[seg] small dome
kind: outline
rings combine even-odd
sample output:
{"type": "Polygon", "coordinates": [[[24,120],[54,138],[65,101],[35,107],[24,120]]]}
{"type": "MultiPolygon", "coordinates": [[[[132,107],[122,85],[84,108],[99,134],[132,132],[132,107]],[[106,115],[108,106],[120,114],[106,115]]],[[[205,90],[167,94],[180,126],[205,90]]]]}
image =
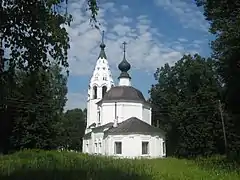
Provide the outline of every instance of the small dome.
{"type": "Polygon", "coordinates": [[[126,60],[125,57],[118,66],[119,70],[123,72],[126,72],[130,70],[131,66],[126,60]]]}
{"type": "Polygon", "coordinates": [[[101,49],[103,49],[107,46],[103,43],[101,43],[100,46],[101,49]]]}
{"type": "Polygon", "coordinates": [[[106,102],[110,101],[111,102],[123,100],[126,101],[142,102],[146,102],[146,101],[142,93],[142,92],[135,88],[130,86],[115,86],[117,87],[112,87],[104,96],[102,100],[102,102],[106,102]]]}

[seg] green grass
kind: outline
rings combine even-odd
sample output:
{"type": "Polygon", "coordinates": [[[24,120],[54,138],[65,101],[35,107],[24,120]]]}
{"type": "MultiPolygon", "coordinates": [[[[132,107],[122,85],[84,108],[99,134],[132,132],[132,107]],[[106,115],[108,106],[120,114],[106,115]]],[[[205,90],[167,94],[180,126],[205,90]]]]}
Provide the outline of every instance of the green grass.
{"type": "Polygon", "coordinates": [[[132,160],[107,158],[69,152],[65,152],[29,150],[30,151],[25,151],[6,156],[0,156],[0,180],[56,180],[101,180],[151,180],[149,179],[158,180],[240,180],[240,175],[235,166],[231,165],[222,158],[199,159],[194,161],[172,158],[149,160],[132,160]]]}

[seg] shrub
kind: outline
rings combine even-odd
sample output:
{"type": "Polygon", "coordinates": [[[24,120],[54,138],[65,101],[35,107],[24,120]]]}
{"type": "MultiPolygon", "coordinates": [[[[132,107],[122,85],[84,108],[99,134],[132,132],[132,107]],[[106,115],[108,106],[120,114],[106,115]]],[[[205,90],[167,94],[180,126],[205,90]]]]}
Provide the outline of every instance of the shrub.
{"type": "Polygon", "coordinates": [[[43,151],[34,150],[34,151],[26,150],[28,151],[19,152],[12,155],[6,156],[2,156],[0,159],[0,180],[5,180],[56,180],[54,179],[61,180],[65,179],[70,180],[108,180],[106,179],[123,180],[133,180],[137,179],[141,180],[146,180],[150,178],[147,172],[150,169],[143,163],[135,163],[130,160],[115,160],[111,158],[107,158],[95,156],[89,156],[85,154],[79,154],[72,152],[43,151]]]}
{"type": "Polygon", "coordinates": [[[37,150],[26,150],[10,155],[4,156],[0,156],[0,180],[69,180],[153,180],[200,180],[204,179],[211,180],[240,180],[240,174],[233,168],[226,168],[226,166],[218,165],[216,158],[202,159],[201,158],[195,161],[181,159],[181,160],[175,158],[155,159],[154,160],[146,159],[126,160],[128,159],[116,159],[108,157],[93,156],[72,152],[45,151],[37,150]]]}

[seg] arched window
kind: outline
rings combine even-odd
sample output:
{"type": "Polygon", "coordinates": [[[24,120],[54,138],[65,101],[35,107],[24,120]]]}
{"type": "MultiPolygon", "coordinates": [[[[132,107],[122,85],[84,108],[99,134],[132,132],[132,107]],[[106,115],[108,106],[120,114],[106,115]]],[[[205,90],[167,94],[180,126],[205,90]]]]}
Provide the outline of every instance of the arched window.
{"type": "Polygon", "coordinates": [[[103,98],[107,90],[107,88],[108,87],[104,86],[102,88],[102,98],[103,98]]]}
{"type": "Polygon", "coordinates": [[[100,114],[101,116],[100,112],[100,108],[98,106],[98,113],[97,111],[98,115],[98,125],[102,124],[101,123],[100,114]]]}
{"type": "Polygon", "coordinates": [[[93,89],[93,99],[97,99],[97,86],[94,86],[93,89]]]}

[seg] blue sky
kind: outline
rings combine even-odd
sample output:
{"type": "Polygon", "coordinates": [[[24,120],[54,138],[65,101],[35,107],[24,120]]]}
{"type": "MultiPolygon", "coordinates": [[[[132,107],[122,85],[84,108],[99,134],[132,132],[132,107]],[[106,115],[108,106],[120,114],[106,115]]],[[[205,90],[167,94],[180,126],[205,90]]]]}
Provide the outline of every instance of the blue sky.
{"type": "Polygon", "coordinates": [[[146,98],[149,98],[148,91],[155,82],[153,75],[157,67],[160,67],[166,63],[174,64],[178,60],[186,53],[198,53],[203,56],[210,56],[209,42],[214,38],[208,32],[209,23],[205,21],[201,10],[194,4],[193,0],[130,0],[123,0],[119,1],[107,0],[99,0],[99,4],[100,10],[97,18],[100,23],[100,30],[93,28],[89,23],[90,13],[86,11],[87,5],[85,0],[69,0],[69,11],[73,16],[73,21],[70,27],[67,28],[70,36],[70,48],[69,53],[70,75],[68,82],[68,101],[66,107],[68,109],[86,107],[87,92],[88,84],[90,79],[100,50],[99,46],[101,39],[101,31],[105,30],[105,37],[106,51],[111,70],[116,84],[118,83],[116,76],[120,75],[117,66],[122,59],[122,51],[121,47],[123,42],[127,41],[127,60],[131,63],[132,67],[130,72],[132,77],[132,85],[142,91],[146,98]]]}

